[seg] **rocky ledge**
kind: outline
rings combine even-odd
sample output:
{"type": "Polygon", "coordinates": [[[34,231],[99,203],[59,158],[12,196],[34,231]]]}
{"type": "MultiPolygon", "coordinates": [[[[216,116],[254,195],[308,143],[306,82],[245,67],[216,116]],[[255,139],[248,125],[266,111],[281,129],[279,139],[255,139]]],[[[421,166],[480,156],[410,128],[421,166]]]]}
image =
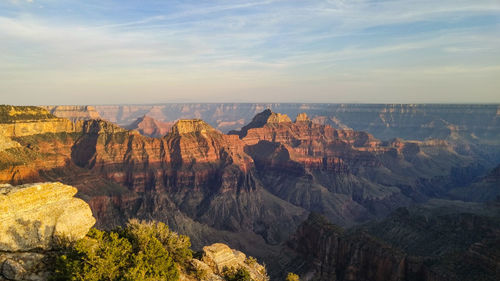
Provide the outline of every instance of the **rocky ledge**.
{"type": "Polygon", "coordinates": [[[265,281],[269,280],[265,267],[259,264],[255,259],[248,257],[242,252],[232,249],[226,245],[221,243],[216,243],[209,246],[203,247],[203,255],[201,260],[195,259],[191,260],[193,265],[198,271],[204,272],[204,278],[199,278],[202,280],[221,281],[225,280],[222,276],[224,275],[224,271],[231,268],[235,269],[242,268],[248,272],[252,280],[257,281],[265,281]]]}
{"type": "Polygon", "coordinates": [[[73,197],[77,191],[75,187],[57,183],[39,183],[14,186],[7,184],[0,185],[0,280],[46,280],[49,274],[46,270],[47,253],[52,249],[58,239],[69,241],[76,240],[84,237],[95,222],[90,207],[83,201],[73,197]]]}
{"type": "Polygon", "coordinates": [[[72,197],[77,193],[77,188],[59,183],[38,183],[18,186],[0,185],[0,251],[27,251],[35,249],[49,249],[57,237],[65,237],[71,239],[79,239],[85,236],[88,231],[95,223],[90,207],[83,200],[72,197]]]}

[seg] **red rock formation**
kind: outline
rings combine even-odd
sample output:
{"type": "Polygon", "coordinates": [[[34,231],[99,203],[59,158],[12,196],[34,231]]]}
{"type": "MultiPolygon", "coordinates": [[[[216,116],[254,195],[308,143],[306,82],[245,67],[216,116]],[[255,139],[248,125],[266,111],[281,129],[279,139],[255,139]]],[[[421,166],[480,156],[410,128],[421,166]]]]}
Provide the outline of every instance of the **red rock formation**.
{"type": "Polygon", "coordinates": [[[146,115],[140,118],[139,118],[131,124],[124,128],[131,130],[135,130],[145,136],[154,137],[158,138],[164,136],[169,132],[172,127],[174,123],[170,122],[164,122],[158,121],[146,115]]]}

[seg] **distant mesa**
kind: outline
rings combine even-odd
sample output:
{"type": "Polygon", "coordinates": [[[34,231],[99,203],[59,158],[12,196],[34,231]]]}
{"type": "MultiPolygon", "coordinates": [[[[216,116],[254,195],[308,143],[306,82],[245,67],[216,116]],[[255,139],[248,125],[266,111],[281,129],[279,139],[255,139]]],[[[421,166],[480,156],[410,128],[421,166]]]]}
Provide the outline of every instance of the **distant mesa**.
{"type": "Polygon", "coordinates": [[[201,119],[181,119],[176,122],[173,126],[171,130],[171,133],[177,135],[193,133],[202,133],[211,131],[215,131],[215,129],[201,119]]]}
{"type": "Polygon", "coordinates": [[[55,116],[68,119],[74,122],[81,120],[100,119],[101,117],[94,106],[89,106],[67,105],[61,106],[39,106],[45,109],[55,116]]]}
{"type": "Polygon", "coordinates": [[[145,136],[158,138],[163,136],[167,134],[171,129],[174,124],[173,122],[165,122],[159,121],[149,116],[145,115],[136,120],[125,128],[129,130],[136,130],[141,134],[145,136]]]}

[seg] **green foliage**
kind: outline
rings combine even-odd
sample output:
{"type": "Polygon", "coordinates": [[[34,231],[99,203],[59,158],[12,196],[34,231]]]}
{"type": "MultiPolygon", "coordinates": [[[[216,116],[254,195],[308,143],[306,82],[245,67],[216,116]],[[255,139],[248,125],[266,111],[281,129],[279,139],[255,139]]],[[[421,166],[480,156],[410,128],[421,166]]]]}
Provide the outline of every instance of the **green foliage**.
{"type": "Polygon", "coordinates": [[[249,256],[245,259],[245,263],[249,265],[253,265],[257,263],[257,261],[254,257],[250,256],[249,256]]]}
{"type": "Polygon", "coordinates": [[[142,280],[146,281],[163,280],[175,281],[179,279],[179,273],[175,262],[187,264],[192,257],[189,238],[172,232],[165,224],[154,222],[140,222],[136,220],[131,220],[124,229],[108,232],[92,229],[85,238],[64,247],[61,255],[56,258],[54,274],[51,280],[100,281],[125,281],[142,280]]]}
{"type": "Polygon", "coordinates": [[[156,238],[171,255],[174,261],[177,263],[185,265],[193,258],[193,251],[190,249],[191,245],[190,240],[188,236],[180,235],[170,230],[167,225],[161,222],[146,222],[133,219],[129,221],[126,229],[128,233],[139,237],[152,237],[156,238]]]}
{"type": "Polygon", "coordinates": [[[289,272],[287,275],[287,276],[285,280],[286,281],[299,281],[300,279],[298,275],[294,273],[289,272]]]}
{"type": "Polygon", "coordinates": [[[230,281],[251,281],[250,273],[244,268],[241,267],[237,269],[232,268],[234,267],[229,268],[225,267],[223,270],[223,276],[225,280],[230,281]]]}
{"type": "Polygon", "coordinates": [[[57,118],[54,116],[44,109],[34,106],[20,106],[4,105],[0,105],[0,123],[13,123],[17,121],[28,121],[46,119],[52,119],[57,118]]]}

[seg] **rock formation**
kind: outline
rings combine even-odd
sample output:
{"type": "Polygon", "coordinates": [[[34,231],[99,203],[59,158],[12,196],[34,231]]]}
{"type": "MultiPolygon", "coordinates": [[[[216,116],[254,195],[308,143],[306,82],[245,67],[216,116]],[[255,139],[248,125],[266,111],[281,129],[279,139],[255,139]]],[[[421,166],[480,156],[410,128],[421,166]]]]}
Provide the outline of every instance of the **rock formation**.
{"type": "Polygon", "coordinates": [[[282,252],[282,263],[286,264],[282,271],[294,270],[300,273],[304,280],[369,280],[373,281],[402,280],[436,281],[441,280],[457,281],[466,280],[497,280],[500,276],[498,272],[500,260],[498,238],[500,228],[497,219],[500,205],[457,208],[457,202],[446,202],[440,201],[419,209],[399,209],[386,220],[346,231],[328,222],[320,216],[313,214],[298,229],[282,252]]]}
{"type": "Polygon", "coordinates": [[[94,106],[88,106],[66,105],[60,106],[39,106],[49,111],[53,115],[58,117],[68,119],[74,122],[81,120],[97,119],[101,118],[99,114],[94,106]]]}
{"type": "Polygon", "coordinates": [[[18,186],[4,185],[0,186],[0,251],[29,251],[35,249],[49,249],[58,237],[75,240],[82,238],[96,222],[88,205],[83,200],[72,197],[78,192],[76,188],[59,183],[38,183],[18,186]]]}
{"type": "Polygon", "coordinates": [[[63,132],[68,133],[79,130],[79,126],[66,119],[58,118],[52,115],[46,110],[38,107],[30,106],[12,106],[0,105],[0,135],[6,137],[20,137],[44,133],[59,133],[63,132]]]}
{"type": "Polygon", "coordinates": [[[139,118],[131,124],[124,128],[131,130],[135,130],[145,136],[154,137],[158,138],[162,137],[168,133],[173,125],[173,122],[164,122],[158,121],[146,115],[140,118],[139,118]]]}
{"type": "MultiPolygon", "coordinates": [[[[307,121],[307,117],[301,113],[296,122],[268,123],[269,117],[275,114],[267,109],[259,114],[246,126],[240,131],[232,131],[246,144],[245,152],[253,158],[259,177],[265,186],[275,195],[294,204],[312,211],[320,212],[336,223],[344,226],[378,216],[384,216],[397,207],[424,200],[429,196],[435,196],[440,193],[444,196],[446,190],[439,188],[437,183],[432,184],[436,187],[429,190],[428,183],[437,180],[435,171],[446,170],[448,174],[453,173],[453,163],[457,163],[460,167],[472,164],[473,159],[458,155],[444,142],[431,142],[405,141],[398,139],[388,142],[383,142],[364,132],[349,130],[341,130],[307,121]],[[447,163],[440,162],[443,159],[449,159],[447,163]]],[[[440,185],[445,186],[452,183],[443,181],[440,185]]]]}
{"type": "Polygon", "coordinates": [[[195,267],[206,270],[208,277],[207,279],[216,279],[211,276],[217,275],[222,276],[225,269],[235,268],[233,269],[243,268],[248,271],[252,280],[259,281],[264,281],[269,280],[265,267],[259,264],[254,260],[247,258],[245,254],[239,251],[230,248],[226,245],[221,243],[216,243],[209,246],[203,247],[203,255],[201,261],[195,260],[195,267]]]}
{"type": "Polygon", "coordinates": [[[500,198],[500,164],[497,167],[493,169],[485,176],[477,180],[470,185],[457,188],[450,191],[450,196],[455,199],[467,201],[474,201],[483,202],[494,201],[500,198]]]}
{"type": "Polygon", "coordinates": [[[48,275],[46,262],[47,256],[46,252],[52,250],[55,243],[61,240],[66,241],[72,241],[84,237],[95,222],[90,208],[83,200],[72,197],[77,193],[76,188],[59,183],[39,183],[14,186],[6,184],[0,185],[0,280],[41,280],[47,280],[48,275]]]}
{"type": "Polygon", "coordinates": [[[294,123],[289,118],[267,110],[258,115],[241,131],[227,136],[199,119],[177,121],[170,133],[160,138],[146,137],[103,120],[84,120],[74,124],[68,120],[57,118],[41,109],[13,107],[15,113],[26,109],[26,114],[10,114],[11,108],[5,107],[2,126],[17,123],[47,123],[51,120],[71,124],[70,129],[59,132],[50,127],[33,125],[26,135],[7,134],[6,148],[0,151],[0,183],[16,184],[40,181],[60,181],[78,188],[78,196],[88,202],[100,228],[111,228],[125,223],[129,218],[154,219],[168,223],[173,229],[191,236],[196,249],[204,245],[221,241],[257,257],[264,257],[276,251],[277,245],[286,240],[310,211],[320,212],[339,225],[350,226],[377,217],[381,218],[400,206],[423,202],[429,198],[448,196],[448,191],[458,183],[469,184],[481,171],[477,160],[471,155],[458,154],[446,141],[406,141],[399,139],[382,141],[367,133],[351,130],[342,130],[308,121],[305,115],[300,115],[294,123]]]}

